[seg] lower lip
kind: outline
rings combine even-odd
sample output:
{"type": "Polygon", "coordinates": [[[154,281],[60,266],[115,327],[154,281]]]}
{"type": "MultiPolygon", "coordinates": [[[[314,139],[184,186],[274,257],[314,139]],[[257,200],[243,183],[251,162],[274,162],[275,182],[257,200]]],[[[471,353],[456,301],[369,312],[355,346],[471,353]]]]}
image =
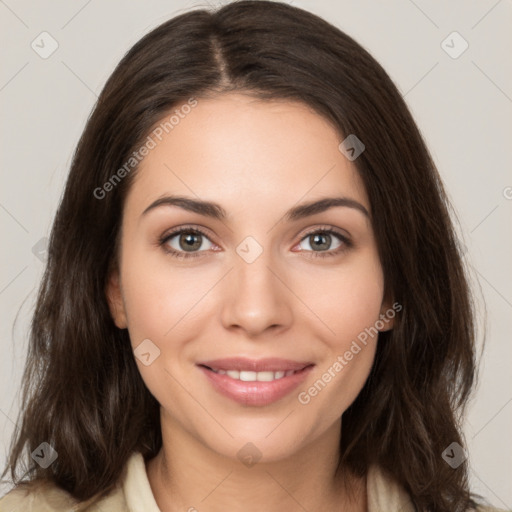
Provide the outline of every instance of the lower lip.
{"type": "Polygon", "coordinates": [[[275,402],[289,394],[303,382],[306,378],[313,366],[311,365],[289,376],[287,376],[268,382],[263,382],[257,381],[249,382],[233,379],[224,374],[219,374],[202,366],[197,366],[205,375],[216,391],[240,404],[248,406],[265,406],[275,402]]]}

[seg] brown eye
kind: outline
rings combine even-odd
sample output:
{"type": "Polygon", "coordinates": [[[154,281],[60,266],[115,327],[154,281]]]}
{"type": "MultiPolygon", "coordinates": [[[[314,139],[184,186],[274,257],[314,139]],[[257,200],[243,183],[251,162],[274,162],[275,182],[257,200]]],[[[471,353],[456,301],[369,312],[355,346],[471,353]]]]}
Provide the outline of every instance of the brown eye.
{"type": "Polygon", "coordinates": [[[311,247],[315,250],[329,250],[332,243],[332,239],[331,235],[327,234],[317,233],[318,234],[309,235],[307,238],[311,247]]]}
{"type": "Polygon", "coordinates": [[[324,257],[337,255],[351,247],[352,245],[349,239],[345,236],[332,229],[316,229],[318,230],[306,234],[302,239],[299,245],[301,249],[315,257],[324,257]]]}
{"type": "Polygon", "coordinates": [[[201,239],[202,235],[188,232],[189,233],[181,233],[178,237],[178,244],[179,248],[188,251],[192,251],[200,249],[202,243],[201,239]]]}
{"type": "Polygon", "coordinates": [[[211,244],[212,244],[206,234],[196,228],[182,228],[167,235],[160,241],[160,245],[164,246],[164,250],[173,256],[181,258],[200,256],[202,252],[208,251],[207,250],[212,247],[204,246],[206,241],[211,244]]]}

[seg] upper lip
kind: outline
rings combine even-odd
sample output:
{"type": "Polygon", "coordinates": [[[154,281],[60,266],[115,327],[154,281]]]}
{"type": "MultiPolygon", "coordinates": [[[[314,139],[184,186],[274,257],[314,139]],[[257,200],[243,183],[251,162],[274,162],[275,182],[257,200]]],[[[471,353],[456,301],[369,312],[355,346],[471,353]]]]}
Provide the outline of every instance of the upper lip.
{"type": "Polygon", "coordinates": [[[214,370],[223,370],[227,371],[231,370],[260,372],[265,371],[287,371],[292,370],[297,371],[313,364],[312,362],[302,362],[278,358],[252,359],[240,357],[203,361],[196,364],[207,367],[214,370]]]}

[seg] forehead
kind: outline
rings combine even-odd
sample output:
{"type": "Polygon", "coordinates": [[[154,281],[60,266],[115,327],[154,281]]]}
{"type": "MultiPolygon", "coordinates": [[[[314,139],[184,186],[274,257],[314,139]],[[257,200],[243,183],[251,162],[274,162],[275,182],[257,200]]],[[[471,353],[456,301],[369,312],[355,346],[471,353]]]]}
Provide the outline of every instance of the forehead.
{"type": "Polygon", "coordinates": [[[352,197],[369,207],[364,187],[355,166],[337,149],[343,137],[328,121],[303,103],[285,100],[263,100],[237,93],[229,93],[210,98],[198,98],[195,107],[181,110],[179,104],[155,126],[163,128],[175,111],[172,126],[168,123],[159,140],[153,136],[156,143],[141,162],[126,202],[147,202],[167,193],[184,193],[222,202],[228,210],[230,204],[262,207],[263,201],[269,204],[285,204],[327,195],[339,194],[352,197]]]}

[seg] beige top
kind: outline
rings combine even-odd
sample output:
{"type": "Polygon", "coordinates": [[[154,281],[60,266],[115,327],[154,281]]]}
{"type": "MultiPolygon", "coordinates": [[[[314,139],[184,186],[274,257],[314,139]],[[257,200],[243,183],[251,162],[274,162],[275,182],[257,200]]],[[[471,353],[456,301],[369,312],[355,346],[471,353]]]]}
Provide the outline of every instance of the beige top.
{"type": "MultiPolygon", "coordinates": [[[[63,490],[57,487],[48,487],[33,491],[29,493],[22,489],[13,489],[0,500],[0,512],[161,512],[157,505],[150,486],[146,471],[144,459],[140,453],[136,452],[129,459],[121,481],[115,489],[107,496],[94,503],[90,501],[79,503],[63,490]]],[[[368,472],[367,481],[368,512],[414,512],[414,508],[407,494],[388,476],[377,467],[373,466],[368,472]]],[[[487,512],[498,511],[492,508],[479,508],[479,512],[487,512]]]]}

